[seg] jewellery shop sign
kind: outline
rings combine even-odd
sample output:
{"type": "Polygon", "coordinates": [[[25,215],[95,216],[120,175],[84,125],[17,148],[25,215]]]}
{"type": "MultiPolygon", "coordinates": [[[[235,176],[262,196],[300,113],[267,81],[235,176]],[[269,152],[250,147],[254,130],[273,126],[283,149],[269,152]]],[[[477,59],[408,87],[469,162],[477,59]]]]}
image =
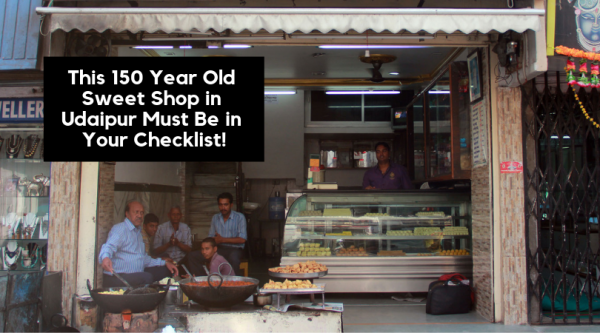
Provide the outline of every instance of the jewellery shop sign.
{"type": "Polygon", "coordinates": [[[40,97],[34,98],[0,98],[0,123],[42,123],[44,118],[44,99],[40,97]]]}
{"type": "Polygon", "coordinates": [[[46,116],[44,120],[45,161],[237,161],[260,162],[264,160],[264,57],[170,57],[76,58],[46,57],[44,61],[45,75],[45,98],[46,116]]]}

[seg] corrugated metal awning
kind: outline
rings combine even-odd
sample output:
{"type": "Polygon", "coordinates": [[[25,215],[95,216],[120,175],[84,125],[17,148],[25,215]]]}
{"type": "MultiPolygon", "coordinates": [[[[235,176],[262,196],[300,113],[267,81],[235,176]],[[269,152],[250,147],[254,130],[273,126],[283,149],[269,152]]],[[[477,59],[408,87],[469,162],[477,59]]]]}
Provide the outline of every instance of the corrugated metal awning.
{"type": "Polygon", "coordinates": [[[431,9],[421,8],[415,9],[393,8],[310,8],[306,9],[288,8],[82,8],[38,7],[37,12],[42,15],[51,15],[50,31],[59,30],[68,31],[75,30],[86,31],[93,30],[101,32],[106,30],[138,32],[143,31],[150,32],[163,31],[168,33],[197,31],[205,32],[211,29],[221,32],[229,29],[236,33],[248,30],[254,33],[264,29],[270,33],[281,31],[288,33],[300,32],[307,33],[317,30],[323,33],[334,31],[345,33],[351,30],[361,33],[368,31],[398,33],[402,31],[435,33],[440,32],[452,33],[458,31],[468,34],[475,31],[486,33],[493,31],[502,32],[510,30],[521,32],[528,30],[539,31],[542,23],[541,17],[546,13],[544,9],[431,9]]]}
{"type": "Polygon", "coordinates": [[[11,70],[36,69],[37,60],[39,33],[39,17],[34,10],[43,2],[40,0],[12,0],[10,1],[0,1],[0,8],[4,9],[0,13],[0,70],[11,70]]]}

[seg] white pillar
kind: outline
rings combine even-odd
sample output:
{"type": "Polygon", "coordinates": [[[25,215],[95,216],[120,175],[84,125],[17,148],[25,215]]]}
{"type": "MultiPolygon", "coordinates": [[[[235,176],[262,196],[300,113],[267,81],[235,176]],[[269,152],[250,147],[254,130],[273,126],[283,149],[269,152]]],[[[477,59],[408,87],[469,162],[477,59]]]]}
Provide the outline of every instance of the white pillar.
{"type": "Polygon", "coordinates": [[[97,261],[95,252],[96,246],[96,236],[97,228],[96,221],[97,217],[98,199],[99,162],[83,162],[81,172],[81,186],[80,195],[78,253],[77,264],[77,293],[80,295],[89,293],[87,289],[86,283],[89,278],[90,281],[93,288],[94,286],[95,270],[97,261]]]}

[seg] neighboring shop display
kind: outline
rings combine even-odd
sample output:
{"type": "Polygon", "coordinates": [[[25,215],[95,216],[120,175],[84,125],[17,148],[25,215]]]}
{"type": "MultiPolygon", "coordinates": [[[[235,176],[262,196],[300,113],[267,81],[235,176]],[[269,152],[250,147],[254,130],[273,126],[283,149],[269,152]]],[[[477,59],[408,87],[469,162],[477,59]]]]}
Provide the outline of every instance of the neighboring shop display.
{"type": "Polygon", "coordinates": [[[41,129],[25,127],[21,129],[11,128],[0,132],[0,238],[2,261],[1,270],[40,270],[45,268],[47,260],[47,241],[50,224],[49,211],[49,198],[51,182],[50,175],[50,164],[43,161],[44,146],[43,133],[41,129]]]}
{"type": "Polygon", "coordinates": [[[470,210],[470,196],[469,192],[415,191],[383,192],[373,191],[312,191],[305,194],[305,200],[297,200],[290,210],[286,222],[281,265],[294,265],[306,260],[317,260],[329,268],[329,274],[322,279],[327,280],[331,292],[357,292],[378,291],[387,292],[410,291],[427,291],[427,284],[443,274],[441,268],[467,275],[472,273],[472,240],[470,210]],[[377,285],[377,290],[367,290],[365,286],[377,285]],[[417,274],[419,278],[410,277],[417,274]],[[304,207],[294,207],[298,204],[304,207]]]}

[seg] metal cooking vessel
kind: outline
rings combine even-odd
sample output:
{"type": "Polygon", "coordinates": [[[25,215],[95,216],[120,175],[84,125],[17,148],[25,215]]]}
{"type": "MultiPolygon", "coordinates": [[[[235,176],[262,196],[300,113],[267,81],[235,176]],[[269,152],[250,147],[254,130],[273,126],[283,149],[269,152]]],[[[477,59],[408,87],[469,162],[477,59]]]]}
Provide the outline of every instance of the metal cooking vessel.
{"type": "Polygon", "coordinates": [[[259,283],[258,279],[236,276],[221,276],[214,274],[207,277],[196,277],[192,279],[180,280],[180,287],[185,295],[186,295],[192,300],[199,304],[209,308],[228,308],[240,303],[245,300],[254,293],[259,283]],[[238,281],[251,282],[252,284],[245,286],[220,287],[224,281],[238,281]],[[207,287],[188,285],[192,282],[208,282],[210,278],[213,283],[219,282],[219,286],[212,286],[210,283],[207,287]]]}
{"type": "Polygon", "coordinates": [[[97,304],[107,312],[112,313],[120,313],[125,310],[129,310],[133,313],[139,313],[155,310],[161,302],[166,296],[170,286],[170,279],[168,285],[149,285],[153,288],[156,288],[159,292],[155,293],[141,294],[113,295],[107,294],[99,294],[100,292],[109,291],[113,291],[127,288],[125,287],[104,288],[98,289],[91,289],[90,281],[88,279],[87,284],[91,296],[97,304]]]}

